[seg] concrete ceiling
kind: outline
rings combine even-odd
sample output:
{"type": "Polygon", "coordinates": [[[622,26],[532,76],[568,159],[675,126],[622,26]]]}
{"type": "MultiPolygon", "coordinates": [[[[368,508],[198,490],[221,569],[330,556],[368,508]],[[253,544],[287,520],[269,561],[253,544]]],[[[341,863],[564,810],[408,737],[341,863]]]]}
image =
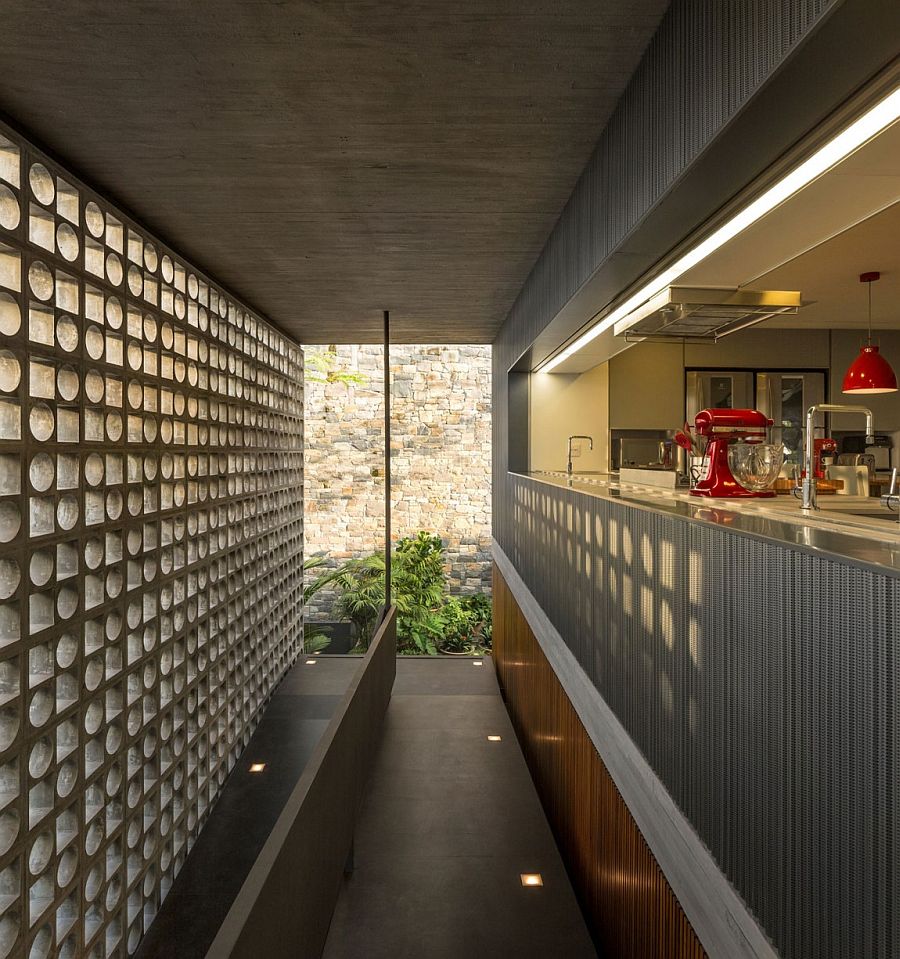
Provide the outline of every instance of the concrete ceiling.
{"type": "Polygon", "coordinates": [[[115,4],[84,0],[7,3],[0,33],[0,111],[199,267],[302,342],[364,342],[381,339],[381,309],[390,308],[397,341],[488,342],[493,338],[559,215],[606,121],[660,19],[669,0],[318,0],[136,0],[115,4]]]}

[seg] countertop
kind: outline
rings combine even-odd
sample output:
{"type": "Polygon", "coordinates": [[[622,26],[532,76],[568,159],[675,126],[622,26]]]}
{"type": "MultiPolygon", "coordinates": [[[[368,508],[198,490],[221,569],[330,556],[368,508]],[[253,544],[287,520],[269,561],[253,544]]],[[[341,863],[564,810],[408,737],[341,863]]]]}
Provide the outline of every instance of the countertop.
{"type": "Polygon", "coordinates": [[[885,510],[875,497],[819,496],[820,509],[813,513],[801,510],[799,500],[790,495],[771,498],[727,499],[692,496],[687,489],[670,489],[619,482],[617,474],[597,473],[568,475],[564,472],[539,471],[519,474],[529,479],[635,507],[660,512],[813,553],[900,577],[900,524],[895,513],[893,521],[884,519],[885,510]],[[851,512],[868,512],[875,515],[855,516],[851,512]]]}

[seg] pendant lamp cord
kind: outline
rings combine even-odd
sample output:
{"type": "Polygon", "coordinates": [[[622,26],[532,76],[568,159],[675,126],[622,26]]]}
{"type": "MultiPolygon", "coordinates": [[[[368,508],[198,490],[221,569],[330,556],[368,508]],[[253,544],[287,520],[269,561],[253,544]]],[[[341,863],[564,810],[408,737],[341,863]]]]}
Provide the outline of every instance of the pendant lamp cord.
{"type": "Polygon", "coordinates": [[[868,295],[868,338],[867,345],[871,347],[872,343],[872,280],[867,281],[868,295]]]}

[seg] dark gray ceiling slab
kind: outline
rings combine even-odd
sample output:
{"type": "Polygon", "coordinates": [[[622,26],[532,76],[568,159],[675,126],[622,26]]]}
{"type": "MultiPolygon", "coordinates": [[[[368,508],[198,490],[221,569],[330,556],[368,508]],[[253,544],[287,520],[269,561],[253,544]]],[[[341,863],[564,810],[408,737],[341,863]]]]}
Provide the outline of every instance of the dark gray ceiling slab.
{"type": "Polygon", "coordinates": [[[6,4],[0,36],[0,112],[179,251],[303,342],[363,342],[381,339],[381,309],[390,307],[397,341],[491,341],[527,275],[665,8],[668,0],[468,0],[276,2],[272,0],[136,0],[118,3],[35,0],[6,4]]]}

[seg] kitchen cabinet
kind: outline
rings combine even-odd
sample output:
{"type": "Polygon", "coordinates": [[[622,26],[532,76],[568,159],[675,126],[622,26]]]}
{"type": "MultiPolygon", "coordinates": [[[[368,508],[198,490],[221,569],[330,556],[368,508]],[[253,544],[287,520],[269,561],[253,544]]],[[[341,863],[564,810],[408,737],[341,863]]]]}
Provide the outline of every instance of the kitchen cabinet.
{"type": "Polygon", "coordinates": [[[669,430],[679,428],[684,418],[684,377],[681,344],[642,342],[609,360],[609,426],[613,429],[638,429],[669,430]]]}

